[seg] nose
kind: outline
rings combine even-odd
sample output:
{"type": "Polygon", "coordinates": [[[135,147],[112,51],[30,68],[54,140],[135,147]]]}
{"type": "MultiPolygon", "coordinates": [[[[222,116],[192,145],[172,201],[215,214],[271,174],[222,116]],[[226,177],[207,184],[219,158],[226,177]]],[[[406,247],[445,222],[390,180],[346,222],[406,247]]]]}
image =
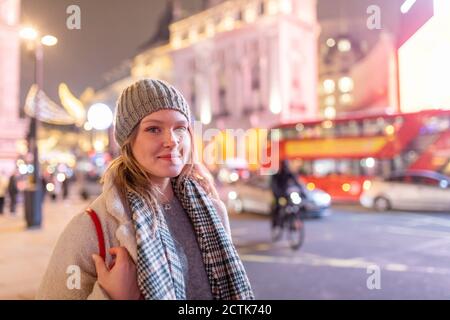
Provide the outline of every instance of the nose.
{"type": "Polygon", "coordinates": [[[177,145],[178,145],[179,141],[178,142],[179,137],[172,131],[174,130],[167,130],[164,136],[164,141],[163,146],[166,147],[173,147],[177,145]]]}

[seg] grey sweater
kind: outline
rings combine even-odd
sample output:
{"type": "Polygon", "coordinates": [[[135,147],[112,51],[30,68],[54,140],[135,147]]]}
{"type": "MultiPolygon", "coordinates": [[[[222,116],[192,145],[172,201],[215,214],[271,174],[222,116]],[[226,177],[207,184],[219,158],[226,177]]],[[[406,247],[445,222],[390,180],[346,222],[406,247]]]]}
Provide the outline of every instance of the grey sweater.
{"type": "Polygon", "coordinates": [[[186,299],[191,300],[213,300],[211,288],[205,268],[202,256],[197,240],[193,226],[187,214],[175,196],[170,203],[170,209],[163,209],[164,215],[173,239],[174,239],[177,252],[181,262],[185,281],[186,299]]]}

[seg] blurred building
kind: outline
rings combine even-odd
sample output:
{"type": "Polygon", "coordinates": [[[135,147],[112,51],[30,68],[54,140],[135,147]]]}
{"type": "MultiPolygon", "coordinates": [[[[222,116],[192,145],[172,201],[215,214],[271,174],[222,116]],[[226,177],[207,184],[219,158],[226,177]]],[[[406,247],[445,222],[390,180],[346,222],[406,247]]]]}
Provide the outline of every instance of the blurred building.
{"type": "Polygon", "coordinates": [[[321,36],[319,42],[319,83],[318,87],[319,109],[320,116],[328,119],[362,112],[367,113],[394,111],[398,110],[397,97],[397,67],[395,41],[395,36],[389,32],[381,32],[374,38],[366,37],[363,32],[355,31],[363,29],[362,24],[366,20],[359,22],[353,20],[346,23],[352,31],[339,31],[338,21],[326,21],[321,23],[321,36]]]}
{"type": "Polygon", "coordinates": [[[143,77],[151,77],[163,79],[173,83],[179,87],[191,104],[195,118],[208,126],[219,128],[232,128],[269,127],[276,123],[296,119],[314,118],[317,114],[316,84],[317,80],[317,45],[318,29],[315,0],[236,0],[232,1],[206,1],[204,6],[205,10],[180,20],[178,2],[173,2],[161,19],[160,28],[148,43],[146,49],[135,57],[131,67],[130,75],[112,82],[95,95],[95,100],[111,96],[110,100],[115,100],[120,93],[116,90],[124,84],[143,77]],[[168,31],[170,27],[170,40],[168,31]]]}
{"type": "MultiPolygon", "coordinates": [[[[370,30],[367,26],[367,15],[361,14],[357,17],[353,17],[345,10],[341,10],[338,18],[325,18],[320,19],[321,31],[319,41],[319,109],[322,116],[329,119],[339,116],[376,113],[397,112],[411,112],[436,108],[446,108],[450,106],[446,86],[446,78],[450,71],[447,57],[449,53],[448,36],[450,29],[448,24],[450,11],[446,0],[424,0],[410,1],[398,0],[386,1],[380,0],[374,3],[380,7],[380,29],[370,30]]],[[[360,0],[358,9],[363,13],[364,6],[372,5],[371,1],[360,0]]],[[[357,5],[356,1],[348,0],[349,8],[350,4],[357,5]]],[[[322,1],[322,9],[326,1],[322,1]]]]}
{"type": "Polygon", "coordinates": [[[399,110],[397,59],[397,47],[401,0],[379,1],[381,25],[379,29],[370,30],[367,26],[367,7],[371,5],[371,1],[350,1],[333,5],[331,1],[306,1],[284,0],[237,0],[231,1],[205,0],[202,11],[190,15],[181,9],[181,1],[170,1],[166,11],[162,16],[157,31],[134,59],[127,62],[130,70],[120,78],[121,65],[111,73],[117,75],[98,93],[102,100],[111,95],[110,102],[114,103],[124,85],[142,77],[160,78],[176,84],[190,101],[195,117],[207,126],[219,128],[231,128],[268,127],[275,123],[321,117],[330,118],[361,113],[391,112],[399,110]],[[317,7],[327,13],[319,14],[319,27],[316,11],[317,7]]]}
{"type": "Polygon", "coordinates": [[[169,1],[158,23],[158,28],[146,43],[139,48],[139,53],[131,59],[124,60],[123,62],[102,76],[103,85],[99,88],[86,100],[86,104],[90,104],[98,102],[104,103],[110,106],[114,109],[118,97],[124,88],[138,79],[145,77],[150,77],[172,82],[174,73],[172,59],[170,53],[172,49],[169,42],[170,36],[169,26],[175,19],[187,14],[181,7],[179,1],[169,1]]]}
{"type": "Polygon", "coordinates": [[[3,170],[10,171],[15,168],[15,164],[20,146],[20,141],[23,141],[26,130],[26,122],[19,117],[19,91],[20,85],[19,81],[20,73],[20,47],[19,30],[20,0],[0,0],[0,172],[3,170]]]}
{"type": "Polygon", "coordinates": [[[205,124],[220,128],[228,128],[269,127],[277,123],[289,120],[300,120],[315,117],[317,112],[316,84],[317,74],[317,39],[319,30],[316,15],[316,0],[234,0],[220,3],[192,16],[174,23],[170,26],[173,63],[176,74],[175,82],[188,97],[196,115],[205,124]]]}
{"type": "MultiPolygon", "coordinates": [[[[173,82],[173,74],[174,72],[172,60],[170,53],[172,49],[169,41],[170,37],[169,25],[175,20],[192,14],[182,8],[180,1],[168,1],[166,8],[159,20],[157,29],[147,42],[141,45],[136,56],[130,59],[125,60],[108,72],[102,75],[103,84],[91,93],[82,99],[86,109],[96,103],[100,103],[105,104],[114,111],[117,100],[123,89],[135,81],[144,77],[150,77],[164,80],[169,82],[173,82]]],[[[94,158],[105,153],[114,157],[119,154],[119,147],[113,142],[113,128],[111,127],[104,131],[94,130],[87,122],[83,128],[79,141],[79,149],[90,158],[94,158]]]]}
{"type": "MultiPolygon", "coordinates": [[[[278,123],[295,120],[299,121],[317,117],[317,42],[319,31],[316,14],[317,0],[234,0],[230,1],[205,1],[201,11],[190,15],[183,11],[179,1],[170,1],[159,22],[159,28],[132,61],[127,61],[107,75],[107,84],[93,95],[90,103],[103,102],[114,108],[118,96],[125,86],[140,78],[149,77],[162,79],[175,84],[183,93],[190,103],[195,119],[201,121],[205,129],[216,128],[222,131],[211,141],[219,152],[218,157],[224,160],[237,155],[227,149],[230,145],[235,145],[234,138],[224,133],[225,129],[253,129],[246,154],[259,154],[266,137],[258,128],[268,128],[278,123]]],[[[199,147],[199,154],[204,149],[199,147]]]]}
{"type": "MultiPolygon", "coordinates": [[[[405,98],[405,86],[419,82],[413,72],[428,70],[426,62],[415,67],[413,60],[399,59],[405,65],[399,79],[398,52],[407,52],[406,46],[413,46],[409,39],[431,16],[428,9],[432,1],[417,0],[409,12],[402,12],[403,0],[376,1],[381,14],[379,28],[368,28],[368,7],[373,4],[368,0],[340,2],[307,0],[235,0],[231,1],[204,1],[203,10],[191,15],[182,12],[181,1],[171,1],[159,22],[159,28],[138,54],[108,74],[107,85],[95,94],[93,102],[107,102],[113,109],[118,95],[125,86],[140,78],[151,77],[166,80],[179,87],[191,104],[195,118],[203,123],[205,128],[231,129],[266,128],[278,123],[308,120],[314,118],[328,118],[408,111],[420,102],[416,110],[427,108],[427,101],[418,100],[412,104],[413,94],[429,99],[446,101],[442,89],[439,95],[430,94],[430,90],[445,87],[445,59],[437,59],[448,51],[444,40],[440,45],[440,50],[433,51],[434,71],[439,73],[435,80],[423,84],[422,88],[429,88],[428,92],[409,88],[409,98],[405,98]],[[317,8],[323,11],[318,17],[317,8]]],[[[439,33],[435,22],[434,35],[445,34],[445,19],[441,19],[439,33]]],[[[409,59],[416,59],[417,50],[409,50],[409,59]]],[[[431,48],[430,40],[422,48],[431,48]]],[[[435,43],[439,43],[435,37],[429,37],[435,43]]]]}

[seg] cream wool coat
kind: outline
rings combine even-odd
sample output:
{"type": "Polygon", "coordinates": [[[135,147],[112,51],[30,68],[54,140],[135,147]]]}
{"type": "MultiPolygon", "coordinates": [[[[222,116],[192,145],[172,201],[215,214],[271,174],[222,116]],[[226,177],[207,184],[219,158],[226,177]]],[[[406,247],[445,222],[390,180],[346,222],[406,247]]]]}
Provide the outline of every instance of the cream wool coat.
{"type": "MultiPolygon", "coordinates": [[[[87,213],[83,212],[73,217],[59,238],[53,252],[48,266],[37,293],[36,299],[87,299],[96,300],[109,298],[105,291],[98,284],[94,262],[91,254],[99,254],[98,239],[93,221],[87,213]]],[[[102,193],[90,206],[97,214],[101,223],[105,241],[106,253],[106,265],[110,264],[112,259],[108,252],[110,247],[122,246],[126,248],[135,263],[137,258],[137,247],[133,222],[126,212],[121,202],[116,189],[113,185],[111,177],[106,177],[102,193]]],[[[222,201],[212,198],[213,203],[226,231],[231,236],[229,222],[226,208],[222,201]]]]}

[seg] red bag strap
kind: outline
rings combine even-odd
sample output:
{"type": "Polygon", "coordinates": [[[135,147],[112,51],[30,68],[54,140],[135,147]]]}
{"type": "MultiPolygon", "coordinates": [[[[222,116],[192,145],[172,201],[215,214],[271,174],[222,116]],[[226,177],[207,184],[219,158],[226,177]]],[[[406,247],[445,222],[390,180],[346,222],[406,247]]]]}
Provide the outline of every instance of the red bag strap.
{"type": "Polygon", "coordinates": [[[95,226],[96,231],[98,240],[99,254],[102,258],[104,261],[106,258],[106,254],[105,243],[101,224],[97,214],[96,213],[93,209],[89,208],[88,207],[85,211],[88,213],[92,220],[95,226]]]}

